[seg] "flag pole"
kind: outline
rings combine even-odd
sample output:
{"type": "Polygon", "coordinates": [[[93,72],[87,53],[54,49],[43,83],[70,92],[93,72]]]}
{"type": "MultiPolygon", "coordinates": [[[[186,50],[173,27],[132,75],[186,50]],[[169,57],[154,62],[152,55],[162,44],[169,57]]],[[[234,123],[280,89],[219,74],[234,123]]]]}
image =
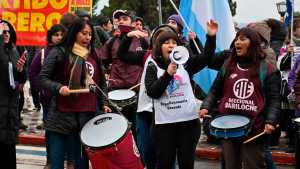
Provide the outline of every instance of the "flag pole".
{"type": "MultiPolygon", "coordinates": [[[[295,44],[293,40],[293,30],[294,22],[293,24],[294,20],[294,0],[291,0],[292,11],[291,14],[291,19],[290,23],[291,21],[290,28],[290,44],[294,45],[295,44]]],[[[292,52],[291,55],[291,69],[293,66],[295,61],[294,60],[294,52],[292,52]]]]}
{"type": "MultiPolygon", "coordinates": [[[[191,31],[192,31],[190,27],[189,27],[187,23],[178,9],[175,4],[172,0],[170,0],[170,4],[171,3],[173,7],[176,11],[184,23],[184,24],[190,32],[191,31]]],[[[201,52],[195,40],[196,39],[192,39],[193,42],[196,48],[198,53],[201,54],[201,52]]]]}
{"type": "Polygon", "coordinates": [[[157,1],[158,5],[159,19],[159,25],[162,25],[162,11],[161,0],[159,0],[157,1]]]}

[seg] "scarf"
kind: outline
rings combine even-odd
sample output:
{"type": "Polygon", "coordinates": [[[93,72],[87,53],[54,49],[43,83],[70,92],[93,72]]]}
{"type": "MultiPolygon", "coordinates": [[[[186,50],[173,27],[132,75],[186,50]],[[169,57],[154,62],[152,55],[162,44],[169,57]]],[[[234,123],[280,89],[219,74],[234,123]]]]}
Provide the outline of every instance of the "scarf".
{"type": "Polygon", "coordinates": [[[89,51],[87,48],[83,47],[76,43],[75,43],[72,49],[72,52],[69,56],[69,65],[71,68],[70,78],[69,83],[69,88],[71,89],[75,89],[86,88],[86,80],[88,76],[86,68],[85,60],[86,62],[89,52],[89,51]]]}

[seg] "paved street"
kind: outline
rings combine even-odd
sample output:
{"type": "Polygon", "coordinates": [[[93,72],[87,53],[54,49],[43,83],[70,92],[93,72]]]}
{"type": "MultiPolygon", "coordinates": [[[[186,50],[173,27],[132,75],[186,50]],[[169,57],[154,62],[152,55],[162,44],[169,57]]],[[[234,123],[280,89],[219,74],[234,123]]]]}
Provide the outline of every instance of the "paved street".
{"type": "MultiPolygon", "coordinates": [[[[46,155],[44,147],[19,145],[17,147],[17,159],[18,169],[42,169],[46,161],[45,155],[46,155]]],[[[25,96],[25,100],[24,111],[22,114],[23,121],[28,127],[25,131],[21,130],[21,134],[24,134],[34,136],[44,136],[44,130],[39,130],[35,127],[42,122],[42,112],[38,112],[33,109],[33,105],[32,100],[29,96],[30,96],[28,89],[28,84],[27,82],[24,90],[25,96]]],[[[220,167],[219,161],[215,160],[197,159],[195,162],[195,169],[219,169],[220,167]]],[[[206,138],[203,133],[199,142],[199,147],[209,147],[216,148],[219,146],[208,144],[206,142],[206,138]]],[[[278,166],[278,169],[292,169],[295,167],[286,165],[284,166],[278,166]]]]}
{"type": "MultiPolygon", "coordinates": [[[[24,146],[19,145],[18,147],[17,145],[17,157],[18,169],[43,169],[43,167],[46,161],[45,156],[45,149],[44,147],[40,147],[24,146]]],[[[220,166],[219,161],[212,160],[198,159],[195,162],[195,169],[220,169],[220,166]]],[[[289,166],[278,166],[278,169],[292,169],[295,167],[289,166]]]]}

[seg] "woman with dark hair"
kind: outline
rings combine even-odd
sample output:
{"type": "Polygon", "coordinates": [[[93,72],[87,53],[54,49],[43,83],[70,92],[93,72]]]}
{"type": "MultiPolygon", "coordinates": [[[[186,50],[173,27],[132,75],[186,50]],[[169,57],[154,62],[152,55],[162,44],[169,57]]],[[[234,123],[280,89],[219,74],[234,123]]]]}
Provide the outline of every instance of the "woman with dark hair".
{"type": "MultiPolygon", "coordinates": [[[[234,47],[230,56],[225,62],[214,83],[208,95],[203,102],[199,113],[200,117],[204,117],[209,112],[211,113],[214,107],[218,104],[218,111],[219,115],[242,115],[248,117],[252,123],[250,132],[247,137],[251,137],[262,132],[269,134],[275,129],[280,111],[280,76],[279,72],[275,67],[264,60],[265,56],[260,45],[261,43],[258,33],[249,28],[242,28],[236,35],[234,42],[234,47]]],[[[244,138],[240,139],[223,139],[221,140],[226,169],[238,169],[242,168],[249,169],[262,169],[266,168],[264,161],[264,147],[265,137],[261,137],[253,141],[243,145],[244,138]]]]}
{"type": "Polygon", "coordinates": [[[19,84],[24,84],[26,81],[26,72],[23,68],[26,59],[21,60],[19,57],[18,52],[15,46],[16,40],[16,35],[15,31],[10,23],[4,20],[0,20],[0,94],[0,151],[1,149],[0,158],[0,163],[7,168],[16,169],[16,145],[18,141],[19,123],[19,115],[18,111],[19,99],[19,84]]]}
{"type": "Polygon", "coordinates": [[[218,24],[212,21],[207,24],[208,35],[206,45],[202,54],[195,55],[190,57],[185,64],[178,65],[170,60],[169,56],[171,52],[176,46],[180,44],[177,33],[169,29],[163,30],[153,39],[151,57],[146,61],[144,71],[145,75],[141,80],[141,91],[145,91],[147,95],[143,99],[149,99],[152,103],[149,108],[153,108],[154,114],[153,138],[156,154],[156,169],[172,169],[177,155],[179,168],[192,169],[194,168],[194,155],[200,134],[200,122],[197,112],[197,108],[191,84],[190,77],[197,72],[205,67],[208,63],[215,50],[215,36],[218,29],[218,24]]]}
{"type": "Polygon", "coordinates": [[[74,165],[76,169],[89,169],[88,160],[85,152],[82,154],[82,147],[78,133],[85,123],[96,115],[97,106],[100,105],[105,113],[106,112],[110,111],[101,94],[95,92],[85,93],[80,93],[72,94],[69,90],[87,88],[91,85],[96,84],[104,90],[106,89],[106,85],[103,68],[101,61],[95,52],[93,47],[94,35],[92,24],[88,21],[79,18],[74,20],[68,31],[66,38],[60,46],[53,47],[53,48],[49,53],[40,73],[40,78],[42,86],[49,90],[53,96],[49,108],[45,127],[48,131],[50,153],[51,169],[64,169],[64,156],[67,150],[67,145],[71,145],[74,157],[74,165]]]}
{"type": "MultiPolygon", "coordinates": [[[[37,126],[38,129],[42,129],[44,128],[44,124],[47,118],[48,110],[52,96],[50,92],[44,88],[43,89],[40,85],[40,81],[38,77],[39,74],[41,70],[42,65],[43,65],[45,60],[48,56],[50,50],[62,41],[66,30],[64,26],[60,24],[54,24],[47,32],[47,46],[39,51],[37,52],[32,61],[29,68],[29,79],[31,82],[31,87],[35,90],[39,91],[40,99],[42,105],[43,111],[43,122],[42,124],[37,126]]],[[[50,167],[49,150],[48,132],[46,129],[45,133],[46,153],[46,155],[47,159],[45,169],[47,169],[50,167]]]]}

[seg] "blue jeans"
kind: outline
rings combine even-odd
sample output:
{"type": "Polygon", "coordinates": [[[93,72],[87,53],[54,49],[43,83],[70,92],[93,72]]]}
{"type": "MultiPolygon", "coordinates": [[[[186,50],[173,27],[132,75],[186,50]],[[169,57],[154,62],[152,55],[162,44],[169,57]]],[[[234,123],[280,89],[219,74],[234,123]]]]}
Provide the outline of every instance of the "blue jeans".
{"type": "Polygon", "coordinates": [[[277,168],[273,161],[271,152],[269,148],[267,146],[264,153],[266,154],[264,154],[265,158],[265,162],[266,162],[267,169],[276,169],[277,168]]]}
{"type": "Polygon", "coordinates": [[[151,135],[151,113],[149,112],[140,112],[136,114],[136,127],[137,141],[137,145],[140,152],[142,158],[147,169],[153,169],[155,168],[156,160],[155,149],[151,135]]]}
{"type": "Polygon", "coordinates": [[[87,155],[86,157],[85,151],[81,145],[80,141],[79,134],[67,135],[51,131],[48,131],[49,142],[49,146],[50,152],[49,151],[51,165],[51,169],[64,169],[64,163],[66,153],[68,156],[68,160],[73,159],[74,163],[74,167],[77,169],[88,169],[89,165],[87,155]],[[69,153],[67,152],[70,151],[69,153]]]}

